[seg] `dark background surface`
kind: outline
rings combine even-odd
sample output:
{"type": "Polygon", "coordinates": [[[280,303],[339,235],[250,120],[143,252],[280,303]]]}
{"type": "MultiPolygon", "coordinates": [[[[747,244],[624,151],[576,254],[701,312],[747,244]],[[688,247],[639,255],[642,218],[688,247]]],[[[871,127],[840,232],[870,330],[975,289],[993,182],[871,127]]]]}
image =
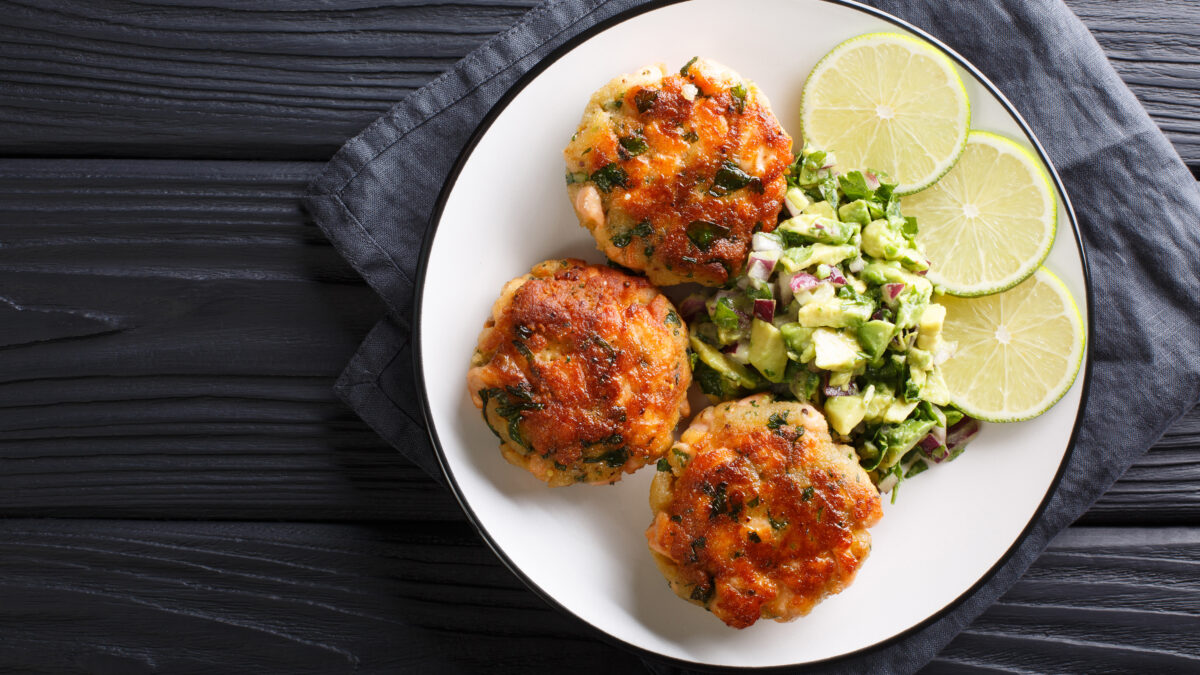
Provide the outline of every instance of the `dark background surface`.
{"type": "MultiPolygon", "coordinates": [[[[641,664],[535,598],[482,544],[449,494],[390,449],[332,396],[332,381],[383,308],[300,210],[298,197],[340,144],[400,98],[515,21],[534,1],[304,0],[138,2],[0,2],[0,379],[0,671],[191,672],[494,671],[643,672],[641,664]]],[[[932,662],[926,672],[1200,672],[1200,414],[1199,407],[1180,420],[1076,525],[1060,536],[1021,581],[932,662]]],[[[1195,174],[1200,167],[1200,4],[1191,0],[1069,0],[1195,174]]],[[[981,493],[1003,499],[1003,486],[983,485],[981,493]]]]}

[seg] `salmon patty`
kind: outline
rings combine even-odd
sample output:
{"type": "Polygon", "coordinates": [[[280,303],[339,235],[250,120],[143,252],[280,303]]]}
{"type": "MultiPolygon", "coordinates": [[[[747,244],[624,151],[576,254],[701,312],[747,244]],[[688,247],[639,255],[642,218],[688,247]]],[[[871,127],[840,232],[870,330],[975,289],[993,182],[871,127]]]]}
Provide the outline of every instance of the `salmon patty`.
{"type": "Polygon", "coordinates": [[[601,251],[626,268],[643,271],[652,282],[663,285],[693,282],[720,287],[743,270],[753,232],[774,230],[786,188],[785,173],[790,162],[792,142],[772,112],[768,100],[757,87],[719,64],[696,58],[676,74],[659,65],[616,78],[594,94],[586,107],[580,127],[564,151],[569,196],[582,226],[591,231],[601,251]]]}
{"type": "Polygon", "coordinates": [[[870,550],[869,528],[882,516],[879,494],[860,465],[852,448],[832,442],[824,417],[810,404],[774,401],[769,394],[761,394],[703,410],[660,464],[649,495],[654,518],[645,535],[656,562],[677,595],[706,608],[731,627],[744,628],[762,618],[785,622],[807,614],[823,599],[848,587],[870,550]]]}
{"type": "Polygon", "coordinates": [[[669,300],[645,280],[611,268],[571,259],[546,261],[505,285],[479,338],[467,377],[470,396],[499,440],[503,457],[554,487],[576,483],[612,483],[661,456],[672,445],[675,426],[689,411],[686,394],[691,378],[687,329],[669,300]]]}

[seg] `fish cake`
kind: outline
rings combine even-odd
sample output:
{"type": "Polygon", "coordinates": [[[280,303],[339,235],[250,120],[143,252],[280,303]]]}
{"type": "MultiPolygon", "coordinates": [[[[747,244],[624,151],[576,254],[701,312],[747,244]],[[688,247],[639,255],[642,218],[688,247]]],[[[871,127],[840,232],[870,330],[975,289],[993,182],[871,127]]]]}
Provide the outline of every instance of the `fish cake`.
{"type": "Polygon", "coordinates": [[[767,393],[707,408],[697,416],[662,462],[652,484],[650,502],[654,517],[646,535],[653,557],[676,594],[707,609],[731,627],[744,628],[762,618],[785,622],[807,614],[825,597],[847,588],[871,549],[868,529],[882,517],[880,497],[851,447],[832,442],[824,417],[810,404],[774,401],[767,393]]]}
{"type": "Polygon", "coordinates": [[[720,65],[697,57],[675,73],[658,64],[615,79],[596,92],[587,105],[579,128],[564,151],[569,196],[582,226],[591,231],[599,248],[612,260],[628,268],[643,271],[653,283],[663,285],[693,282],[720,287],[742,271],[754,232],[774,230],[786,188],[785,172],[792,159],[792,142],[772,112],[767,98],[755,85],[720,65]]]}
{"type": "Polygon", "coordinates": [[[691,380],[687,328],[668,299],[645,280],[605,266],[571,259],[546,261],[505,285],[479,338],[467,377],[470,396],[499,440],[503,458],[552,486],[586,483],[612,483],[661,456],[672,445],[675,426],[689,411],[686,393],[691,380]]]}

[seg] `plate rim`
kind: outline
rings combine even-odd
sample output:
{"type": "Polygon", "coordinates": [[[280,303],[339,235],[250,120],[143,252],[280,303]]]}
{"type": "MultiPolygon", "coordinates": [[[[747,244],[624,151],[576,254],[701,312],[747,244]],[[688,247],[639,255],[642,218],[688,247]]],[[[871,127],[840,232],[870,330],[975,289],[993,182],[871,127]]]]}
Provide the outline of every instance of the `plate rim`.
{"type": "Polygon", "coordinates": [[[572,617],[599,639],[642,658],[650,658],[676,667],[706,670],[735,670],[771,673],[802,666],[837,665],[885,649],[917,633],[947,616],[983,587],[1012,559],[1042,516],[1059,487],[1076,447],[1088,401],[1093,364],[1092,337],[1094,333],[1093,291],[1088,256],[1073,206],[1059,173],[1028,123],[1000,89],[971,62],[922,28],[885,11],[854,0],[818,0],[871,15],[921,37],[970,74],[1001,103],[1045,165],[1066,212],[1080,258],[1087,315],[1082,389],[1073,428],[1056,472],[1037,508],[1012,544],[974,584],[924,620],[896,634],[850,652],[818,660],[771,666],[722,666],[665,655],[612,635],[570,610],[523,572],[508,556],[479,520],[451,471],[433,421],[423,366],[420,321],[429,259],[446,204],[467,161],[495,121],[519,93],[551,65],[585,41],[610,28],[645,13],[690,0],[653,0],[624,9],[576,34],[544,56],[511,85],[481,119],[456,158],[437,197],[426,228],[419,255],[413,293],[412,330],[410,340],[416,393],[426,431],[445,481],[476,532],[497,557],[530,590],[557,611],[572,617]]]}

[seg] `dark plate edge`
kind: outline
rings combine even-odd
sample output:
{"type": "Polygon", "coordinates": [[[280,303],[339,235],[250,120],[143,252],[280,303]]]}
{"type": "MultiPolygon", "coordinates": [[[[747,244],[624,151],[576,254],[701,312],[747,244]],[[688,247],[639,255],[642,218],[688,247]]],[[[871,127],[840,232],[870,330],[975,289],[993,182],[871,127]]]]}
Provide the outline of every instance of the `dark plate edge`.
{"type": "Polygon", "coordinates": [[[651,651],[618,638],[593,625],[561,604],[532,580],[511,560],[483,526],[468,503],[450,469],[432,420],[423,367],[420,322],[423,294],[431,248],[445,205],[463,167],[482,137],[515,96],[548,67],[583,42],[613,26],[643,13],[688,0],[653,0],[603,20],[568,40],[529,69],[488,111],[457,158],[437,199],[421,248],[414,291],[412,349],[417,392],[425,425],[439,465],[457,501],[480,536],[506,567],[547,604],[584,624],[601,640],[639,656],[679,667],[712,671],[733,669],[769,673],[805,666],[832,665],[884,649],[926,628],[946,616],[991,580],[1019,549],[1045,511],[1057,489],[1074,452],[1089,394],[1093,362],[1092,337],[1094,333],[1093,294],[1089,262],[1074,210],[1058,172],[1029,125],[1003,93],[977,68],[941,41],[918,27],[879,9],[851,0],[820,0],[861,11],[911,32],[937,47],[960,67],[973,75],[1001,104],[1016,122],[1048,170],[1067,214],[1079,253],[1084,279],[1087,318],[1082,390],[1075,423],[1058,469],[1041,502],[1028,523],[1004,554],[966,591],[923,621],[887,639],[835,657],[783,666],[720,666],[679,659],[651,651]]]}

